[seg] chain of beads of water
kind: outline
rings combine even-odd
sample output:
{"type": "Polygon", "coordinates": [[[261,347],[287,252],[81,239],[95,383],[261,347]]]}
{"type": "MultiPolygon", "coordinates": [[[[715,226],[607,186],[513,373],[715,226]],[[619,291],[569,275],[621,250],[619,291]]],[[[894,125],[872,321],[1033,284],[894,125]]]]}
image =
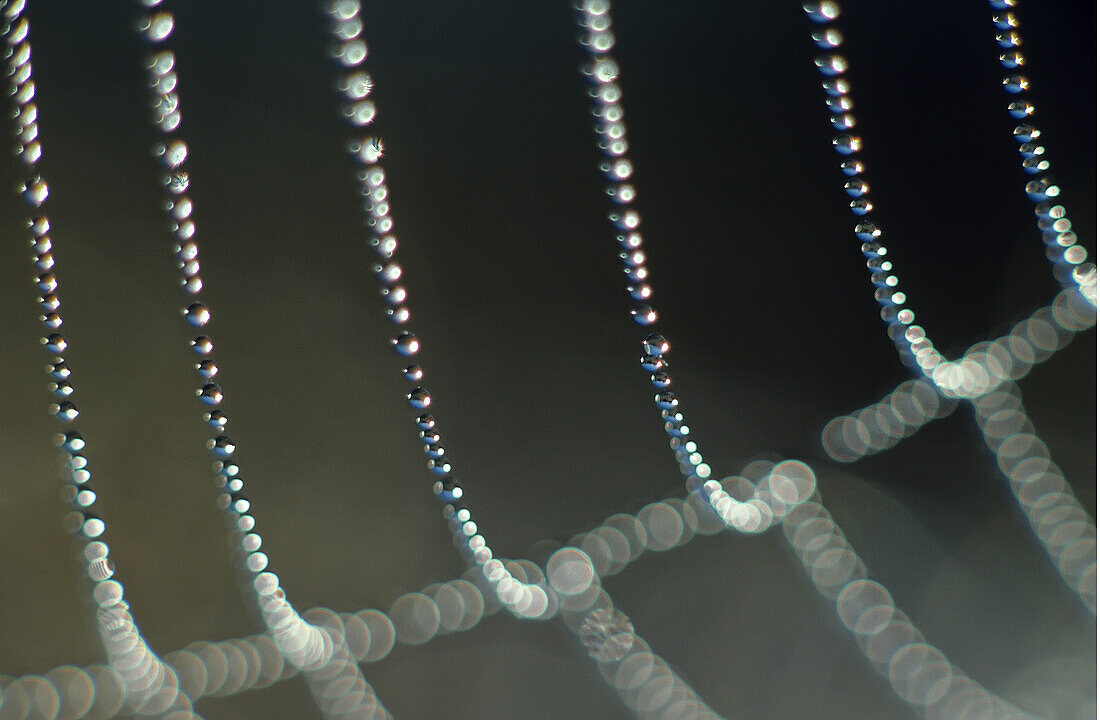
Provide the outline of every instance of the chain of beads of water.
{"type": "MultiPolygon", "coordinates": [[[[273,637],[291,662],[302,667],[323,666],[332,652],[332,642],[327,633],[306,623],[287,600],[277,575],[269,569],[269,557],[262,549],[262,541],[238,465],[230,460],[237,446],[227,433],[229,418],[219,407],[224,399],[223,389],[214,381],[219,369],[213,357],[214,343],[208,335],[202,334],[190,342],[199,359],[195,366],[201,380],[195,395],[206,410],[202,417],[214,434],[207,442],[207,447],[215,457],[216,480],[220,491],[218,503],[229,515],[245,556],[244,565],[253,576],[253,586],[261,613],[273,637]]],[[[199,298],[203,285],[200,273],[199,249],[195,241],[194,202],[185,194],[191,183],[186,169],[189,147],[176,133],[182,121],[175,54],[164,46],[176,26],[171,12],[160,10],[143,16],[135,27],[140,35],[157,49],[147,58],[146,65],[152,101],[152,121],[165,140],[154,145],[154,154],[165,168],[162,179],[168,195],[164,206],[176,244],[175,249],[181,285],[191,301],[181,311],[187,324],[197,330],[205,328],[212,320],[211,311],[199,298]]],[[[164,0],[140,0],[146,8],[157,8],[164,0]]]]}
{"type": "MultiPolygon", "coordinates": [[[[443,504],[443,514],[456,545],[467,561],[480,567],[494,592],[511,611],[523,617],[537,617],[547,611],[549,606],[546,590],[537,583],[528,583],[516,578],[494,554],[465,504],[463,488],[453,474],[436,420],[428,411],[433,399],[426,386],[424,369],[411,361],[421,350],[421,339],[409,329],[411,314],[408,305],[409,291],[400,283],[404,272],[396,257],[398,242],[395,232],[385,171],[380,161],[384,151],[382,139],[374,136],[359,136],[348,144],[348,149],[359,168],[357,176],[372,237],[369,243],[380,261],[371,268],[380,283],[387,318],[399,328],[391,343],[395,351],[411,363],[404,366],[401,373],[412,386],[405,398],[416,413],[416,424],[433,480],[433,493],[443,504]]],[[[328,7],[334,44],[331,53],[341,72],[336,87],[344,102],[340,113],[357,132],[374,121],[377,107],[369,97],[374,87],[373,80],[361,67],[369,51],[362,37],[363,26],[358,0],[335,0],[328,7]]]]}
{"type": "MultiPolygon", "coordinates": [[[[874,206],[868,196],[871,188],[862,176],[866,167],[857,155],[862,149],[862,139],[851,132],[856,125],[850,84],[844,76],[848,68],[848,59],[834,51],[844,42],[841,32],[829,24],[841,14],[838,2],[805,2],[803,9],[812,21],[825,27],[812,33],[813,42],[828,53],[815,58],[815,64],[825,79],[823,84],[832,127],[840,133],[833,138],[832,145],[845,159],[840,166],[847,179],[843,188],[852,199],[849,204],[853,213],[861,218],[854,228],[876,289],[875,298],[883,306],[880,313],[904,363],[916,366],[939,386],[944,387],[944,369],[948,363],[932,343],[921,326],[914,324],[916,317],[899,285],[900,281],[892,262],[887,259],[882,230],[867,218],[874,206]]],[[[1047,253],[1055,266],[1055,277],[1064,284],[1075,283],[1090,302],[1095,305],[1096,266],[1084,262],[1088,253],[1077,243],[1064,207],[1051,205],[1049,200],[1061,192],[1048,175],[1026,183],[1025,192],[1035,204],[1043,237],[1053,251],[1047,253]]],[[[1012,12],[993,15],[998,44],[1008,51],[999,58],[1005,67],[1015,72],[1026,61],[1019,49],[1018,21],[1012,12]]],[[[1046,150],[1036,141],[1040,133],[1034,125],[1025,123],[1014,127],[1013,135],[1019,141],[1024,171],[1033,175],[1049,170],[1050,164],[1043,156],[1046,150]]],[[[1029,118],[1036,110],[1027,99],[1017,99],[1009,104],[1008,111],[1015,120],[1029,118]]],[[[1014,74],[1004,78],[1003,84],[1007,92],[1016,96],[1030,86],[1025,76],[1014,74]]],[[[1003,10],[1016,5],[1016,0],[989,0],[994,9],[1003,10]]]]}
{"type": "MultiPolygon", "coordinates": [[[[598,167],[609,182],[606,193],[617,206],[608,216],[617,233],[616,239],[621,249],[619,255],[628,283],[626,290],[634,304],[629,314],[641,326],[653,326],[659,317],[650,303],[653,294],[640,230],[641,216],[633,206],[637,196],[636,188],[629,182],[634,172],[633,163],[625,156],[628,149],[621,88],[616,82],[621,71],[610,53],[616,43],[611,28],[610,0],[583,0],[578,7],[578,23],[581,29],[580,43],[592,58],[581,70],[593,85],[589,92],[594,104],[593,114],[597,121],[595,128],[599,148],[607,158],[598,167]]],[[[662,334],[650,333],[643,342],[641,365],[656,390],[654,401],[660,411],[672,450],[690,490],[695,488],[712,473],[696,443],[689,439],[690,429],[680,408],[679,398],[671,388],[672,381],[666,356],[672,346],[662,334]]]]}
{"type": "MultiPolygon", "coordinates": [[[[95,510],[96,495],[86,453],[86,442],[78,430],[66,429],[56,440],[64,452],[67,480],[62,497],[73,509],[64,520],[65,527],[82,541],[86,573],[91,580],[98,628],[110,662],[122,680],[129,705],[140,712],[162,712],[173,707],[193,717],[188,700],[178,692],[178,676],[150,649],[128,609],[123,584],[115,578],[115,565],[106,539],[107,523],[95,510]]],[[[64,356],[70,343],[59,331],[63,323],[49,218],[41,212],[49,194],[48,184],[36,167],[43,153],[39,137],[28,20],[23,15],[25,0],[19,0],[4,7],[5,56],[8,61],[9,91],[14,100],[16,155],[26,167],[26,179],[19,190],[36,215],[29,221],[39,303],[44,313],[40,318],[48,334],[41,340],[51,357],[46,369],[56,399],[49,411],[71,429],[80,413],[72,398],[75,392],[71,370],[64,356]]]]}

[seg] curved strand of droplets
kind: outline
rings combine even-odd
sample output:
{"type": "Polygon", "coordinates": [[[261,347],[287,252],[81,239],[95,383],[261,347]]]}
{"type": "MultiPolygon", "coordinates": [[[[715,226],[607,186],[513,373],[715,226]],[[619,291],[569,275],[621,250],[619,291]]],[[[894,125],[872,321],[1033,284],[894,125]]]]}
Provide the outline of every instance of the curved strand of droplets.
{"type": "MultiPolygon", "coordinates": [[[[364,199],[363,209],[372,232],[371,246],[380,260],[372,269],[379,281],[388,319],[399,328],[391,343],[397,353],[411,362],[421,349],[421,339],[409,329],[408,290],[400,283],[404,272],[396,257],[398,242],[395,232],[385,171],[380,161],[385,150],[380,137],[358,135],[375,120],[376,107],[370,96],[374,86],[373,79],[361,69],[368,52],[363,36],[363,27],[358,0],[333,0],[327,7],[334,44],[331,54],[341,70],[336,87],[344,103],[340,112],[358,134],[349,144],[348,149],[359,168],[360,191],[364,199]]],[[[545,588],[518,580],[494,554],[466,506],[463,488],[453,474],[435,418],[427,412],[433,401],[424,381],[425,373],[419,364],[408,364],[401,371],[411,387],[405,398],[418,415],[415,420],[433,481],[433,493],[443,504],[443,514],[457,546],[468,563],[480,567],[498,597],[513,612],[523,618],[540,615],[548,600],[545,588]]]]}
{"type": "Polygon", "coordinates": [[[1059,467],[1051,458],[1048,447],[1035,433],[1035,429],[1025,411],[1017,386],[1010,383],[973,402],[978,425],[988,446],[996,457],[998,468],[1008,481],[1011,490],[1034,533],[1066,584],[1081,600],[1092,613],[1096,615],[1096,595],[1097,533],[1095,521],[1077,499],[1059,467]]]}
{"type": "MultiPolygon", "coordinates": [[[[262,538],[258,532],[239,466],[230,460],[237,446],[227,433],[229,418],[219,407],[224,399],[223,389],[214,381],[219,369],[213,355],[214,345],[209,336],[202,334],[191,340],[191,347],[200,360],[194,366],[200,378],[196,396],[205,409],[203,418],[213,432],[206,445],[215,457],[216,478],[219,489],[218,504],[229,514],[244,557],[244,565],[252,576],[256,602],[268,631],[289,662],[308,671],[324,667],[333,656],[334,646],[330,633],[306,623],[286,598],[277,575],[269,569],[269,558],[262,549],[262,538]]],[[[187,166],[189,148],[177,133],[182,121],[175,53],[165,46],[175,27],[174,16],[159,7],[163,0],[142,0],[141,4],[149,10],[136,25],[138,33],[155,48],[146,61],[151,99],[153,124],[164,140],[154,145],[154,154],[165,168],[162,180],[167,192],[165,207],[174,239],[181,285],[189,298],[182,314],[188,325],[197,330],[203,330],[212,320],[211,310],[199,299],[202,289],[193,200],[186,194],[191,182],[187,166]]]]}
{"type": "MultiPolygon", "coordinates": [[[[840,5],[832,0],[804,3],[803,8],[812,21],[826,26],[812,34],[813,43],[828,53],[815,58],[815,65],[825,78],[823,84],[832,127],[838,132],[831,144],[845,158],[840,167],[847,179],[844,188],[851,199],[849,207],[860,220],[854,230],[867,262],[877,301],[883,306],[880,313],[904,363],[913,365],[949,395],[976,396],[994,389],[990,386],[974,393],[959,383],[960,363],[950,362],[938,351],[921,326],[915,324],[916,316],[900,286],[900,279],[883,243],[883,231],[868,218],[875,207],[869,198],[870,186],[862,177],[866,167],[857,155],[862,149],[862,138],[851,132],[856,123],[850,85],[845,76],[848,60],[836,51],[844,41],[840,31],[828,25],[840,15],[840,5]]],[[[1077,243],[1064,207],[1051,205],[1049,200],[1061,191],[1048,177],[1027,182],[1025,192],[1034,203],[1044,241],[1058,252],[1049,252],[1056,279],[1076,290],[1095,308],[1097,272],[1094,265],[1085,262],[1086,250],[1077,243]]],[[[1049,162],[1039,158],[1046,150],[1035,141],[1040,133],[1033,125],[1023,124],[1014,128],[1014,136],[1020,141],[1025,172],[1036,173],[1049,169],[1049,162]]],[[[1029,117],[1035,110],[1030,102],[1020,100],[1009,104],[1009,112],[1016,118],[1029,117]]],[[[1016,94],[1029,86],[1025,77],[1013,74],[1004,80],[1005,89],[1016,94]]],[[[1002,63],[1013,70],[1024,63],[1022,54],[1015,50],[1002,56],[1002,63]]],[[[993,16],[999,30],[1014,27],[1019,23],[1011,13],[993,16]]],[[[1018,47],[1019,34],[1012,31],[997,35],[1002,47],[1018,47]]],[[[1015,0],[990,0],[995,9],[1015,5],[1015,0]]]]}
{"type": "Polygon", "coordinates": [[[26,2],[21,0],[3,5],[3,34],[10,93],[14,99],[16,155],[23,163],[26,177],[19,192],[35,214],[28,220],[39,299],[46,336],[41,341],[51,357],[46,369],[55,399],[49,410],[66,428],[56,439],[64,453],[67,481],[62,496],[72,509],[64,521],[66,529],[79,538],[95,605],[97,626],[111,666],[120,680],[121,698],[133,711],[142,714],[158,714],[173,710],[192,716],[190,701],[179,692],[178,678],[148,645],[130,612],[122,583],[115,578],[115,567],[106,538],[107,525],[94,507],[97,499],[87,458],[85,439],[72,427],[80,412],[72,399],[75,392],[70,368],[64,356],[69,344],[59,331],[63,322],[49,220],[43,209],[49,194],[48,184],[37,168],[42,154],[29,39],[30,25],[24,14],[26,2]]]}
{"type": "MultiPolygon", "coordinates": [[[[628,147],[621,88],[616,81],[620,74],[620,67],[610,53],[616,41],[611,31],[611,0],[583,0],[578,6],[578,23],[582,31],[579,42],[592,59],[582,67],[582,72],[592,84],[589,94],[593,101],[593,113],[598,122],[595,128],[599,147],[605,157],[598,167],[609,182],[607,193],[617,207],[607,216],[618,233],[616,238],[621,250],[619,254],[628,283],[626,289],[634,305],[629,313],[637,324],[648,327],[656,323],[658,315],[650,302],[653,293],[643,248],[644,238],[640,231],[641,218],[634,205],[638,193],[630,180],[635,169],[626,154],[628,147]]],[[[658,333],[652,333],[644,339],[641,364],[655,389],[654,401],[660,411],[669,443],[689,490],[695,490],[712,472],[696,443],[688,438],[690,432],[675,392],[671,389],[672,381],[665,358],[671,347],[667,339],[658,333]]]]}

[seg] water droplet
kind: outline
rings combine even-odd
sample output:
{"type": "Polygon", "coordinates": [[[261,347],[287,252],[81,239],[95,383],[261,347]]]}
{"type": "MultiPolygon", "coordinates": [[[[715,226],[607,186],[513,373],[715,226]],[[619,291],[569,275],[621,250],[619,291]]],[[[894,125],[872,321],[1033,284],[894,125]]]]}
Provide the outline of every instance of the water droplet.
{"type": "Polygon", "coordinates": [[[864,181],[860,179],[854,179],[847,182],[844,187],[847,194],[853,197],[860,197],[869,192],[869,185],[864,181]]]}
{"type": "Polygon", "coordinates": [[[1019,34],[1015,31],[996,34],[996,41],[1000,47],[1005,48],[1017,47],[1022,44],[1022,41],[1019,34]]]}
{"type": "Polygon", "coordinates": [[[866,241],[872,241],[881,238],[881,231],[874,223],[868,222],[864,222],[855,225],[855,233],[859,239],[866,241]]]}
{"type": "Polygon", "coordinates": [[[358,100],[368,96],[373,89],[374,84],[369,74],[362,72],[356,72],[347,76],[342,86],[342,90],[349,99],[358,100]]]}
{"type": "Polygon", "coordinates": [[[407,307],[403,306],[397,306],[386,309],[386,314],[389,319],[396,324],[404,324],[408,322],[411,316],[411,314],[407,307]]]}
{"type": "Polygon", "coordinates": [[[825,102],[830,111],[837,114],[849,113],[854,107],[854,102],[849,95],[826,95],[825,102]]]}
{"type": "Polygon", "coordinates": [[[825,55],[815,58],[814,63],[822,74],[828,76],[838,75],[846,71],[848,67],[846,59],[840,55],[825,55]]]}
{"type": "Polygon", "coordinates": [[[451,473],[451,467],[450,463],[444,460],[429,459],[427,464],[430,471],[434,474],[441,475],[445,475],[451,473]]]}
{"type": "Polygon", "coordinates": [[[56,394],[57,396],[62,398],[70,396],[74,391],[73,386],[67,382],[61,381],[62,382],[50,383],[49,386],[50,390],[56,394]]]}
{"type": "Polygon", "coordinates": [[[221,435],[207,441],[207,447],[220,457],[229,457],[235,450],[235,444],[227,435],[221,435]]]}
{"type": "Polygon", "coordinates": [[[834,115],[829,119],[833,127],[838,130],[848,130],[852,128],[856,125],[856,121],[855,116],[849,113],[846,113],[838,115],[834,115]]]}
{"type": "Polygon", "coordinates": [[[362,63],[367,58],[368,50],[366,43],[358,39],[343,43],[337,46],[333,54],[338,61],[346,67],[353,67],[362,63]]]}
{"type": "Polygon", "coordinates": [[[434,416],[428,413],[426,413],[419,416],[416,421],[418,426],[423,430],[431,430],[435,428],[436,422],[434,416]]]}
{"type": "Polygon", "coordinates": [[[670,344],[664,336],[656,333],[647,336],[643,342],[643,349],[647,355],[659,357],[670,351],[670,344]]]}
{"type": "Polygon", "coordinates": [[[609,608],[598,608],[588,614],[581,625],[580,634],[581,640],[590,656],[597,661],[606,663],[617,662],[627,656],[634,644],[634,628],[629,618],[619,611],[609,608]]]}
{"type": "Polygon", "coordinates": [[[1009,12],[994,15],[992,19],[994,24],[998,29],[1007,30],[1018,26],[1019,22],[1014,13],[1009,12]]]}
{"type": "Polygon", "coordinates": [[[846,155],[858,152],[862,146],[862,141],[858,136],[846,135],[838,135],[832,140],[834,148],[838,153],[846,155]]]}
{"type": "Polygon", "coordinates": [[[845,161],[841,165],[841,169],[844,174],[851,177],[861,174],[866,170],[862,162],[858,160],[853,159],[845,161]]]}
{"type": "Polygon", "coordinates": [[[1003,79],[1002,83],[1006,91],[1013,94],[1019,93],[1029,89],[1030,83],[1028,79],[1022,75],[1011,75],[1003,79]]]}
{"type": "Polygon", "coordinates": [[[1019,152],[1026,157],[1031,157],[1045,154],[1045,147],[1037,142],[1025,142],[1019,147],[1019,152]]]}
{"type": "Polygon", "coordinates": [[[48,185],[42,178],[35,178],[34,180],[21,186],[20,191],[27,202],[37,207],[41,205],[48,197],[48,185]]]}
{"type": "Polygon", "coordinates": [[[671,377],[665,372],[659,371],[652,374],[650,379],[654,386],[659,389],[663,389],[668,388],[671,384],[671,377]]]}
{"type": "Polygon", "coordinates": [[[40,320],[50,329],[58,329],[63,323],[62,317],[56,313],[50,313],[46,315],[40,316],[40,320]]]}
{"type": "Polygon", "coordinates": [[[441,444],[436,443],[425,444],[423,448],[425,453],[432,459],[440,459],[445,453],[445,449],[441,444]]]}
{"type": "Polygon", "coordinates": [[[644,355],[639,359],[644,370],[651,373],[660,369],[666,367],[666,363],[660,356],[650,355],[644,355]]]}
{"type": "Polygon", "coordinates": [[[227,426],[228,420],[227,416],[222,411],[216,410],[209,413],[205,413],[203,417],[206,422],[216,430],[222,430],[227,426]]]}
{"type": "Polygon", "coordinates": [[[171,143],[166,147],[161,146],[156,153],[161,157],[161,161],[169,168],[178,168],[186,159],[188,155],[188,150],[187,145],[183,142],[178,140],[171,143]]]}
{"type": "Polygon", "coordinates": [[[50,411],[63,421],[71,422],[79,416],[79,411],[74,403],[67,401],[50,406],[50,411]]]}
{"type": "Polygon", "coordinates": [[[184,310],[184,316],[188,323],[194,327],[201,327],[206,325],[209,321],[211,317],[209,310],[203,303],[193,303],[184,310]]]}
{"type": "Polygon", "coordinates": [[[420,348],[420,341],[412,332],[401,332],[391,341],[399,355],[410,356],[416,354],[420,348]]]}
{"type": "Polygon", "coordinates": [[[842,43],[843,37],[839,30],[831,27],[821,31],[816,31],[812,34],[812,38],[816,45],[823,49],[835,48],[842,43]]]}
{"type": "Polygon", "coordinates": [[[414,382],[419,382],[423,377],[423,371],[418,365],[408,365],[404,371],[404,375],[407,380],[414,382]]]}
{"type": "Polygon", "coordinates": [[[415,409],[425,409],[431,404],[431,397],[427,390],[418,386],[408,394],[407,398],[411,406],[415,409]]]}
{"type": "MultiPolygon", "coordinates": [[[[375,118],[377,110],[375,105],[372,101],[364,99],[344,106],[343,111],[344,117],[353,125],[361,127],[370,124],[375,118]]],[[[360,152],[361,146],[355,148],[354,152],[360,152]]]]}
{"type": "Polygon", "coordinates": [[[71,371],[64,361],[59,361],[47,366],[47,371],[54,379],[61,380],[68,378],[71,374],[71,371]]]}
{"type": "Polygon", "coordinates": [[[38,276],[36,281],[37,285],[41,292],[46,293],[52,293],[57,289],[58,283],[55,276],[51,273],[47,272],[38,276]]]}
{"type": "Polygon", "coordinates": [[[853,212],[858,215],[864,215],[870,212],[873,208],[871,201],[865,198],[859,198],[850,202],[850,206],[853,212]]]}
{"type": "Polygon", "coordinates": [[[1027,124],[1023,124],[1014,128],[1013,135],[1018,142],[1022,143],[1026,143],[1037,139],[1041,134],[1039,130],[1033,126],[1027,124]]]}
{"type": "Polygon", "coordinates": [[[668,391],[664,391],[655,395],[654,399],[659,408],[663,410],[674,410],[678,405],[678,399],[674,392],[668,391]]]}
{"type": "Polygon", "coordinates": [[[187,190],[190,184],[189,173],[176,171],[165,176],[165,183],[169,191],[174,194],[180,194],[187,190]]]}
{"type": "Polygon", "coordinates": [[[640,325],[651,325],[657,321],[657,312],[650,306],[644,303],[638,305],[631,310],[631,315],[635,322],[640,325]]]}
{"type": "Polygon", "coordinates": [[[204,355],[210,354],[213,350],[213,343],[211,339],[205,336],[198,336],[191,341],[192,348],[197,354],[204,355]]]}
{"type": "Polygon", "coordinates": [[[848,94],[851,90],[850,84],[845,78],[839,77],[828,80],[822,81],[822,88],[829,96],[843,96],[848,94]]]}
{"type": "Polygon", "coordinates": [[[1006,68],[1012,69],[1026,64],[1026,60],[1023,54],[1018,51],[1011,52],[1000,55],[999,59],[1002,65],[1006,68]]]}
{"type": "Polygon", "coordinates": [[[201,376],[208,379],[213,378],[218,372],[218,367],[213,359],[205,359],[195,364],[195,367],[201,376]]]}
{"type": "Polygon", "coordinates": [[[169,13],[163,12],[142,20],[141,29],[147,39],[153,42],[160,42],[166,39],[172,32],[174,25],[173,16],[169,13]]]}
{"type": "Polygon", "coordinates": [[[48,336],[41,341],[49,352],[56,354],[60,354],[68,347],[67,342],[61,334],[53,333],[48,336]]]}
{"type": "Polygon", "coordinates": [[[70,453],[75,453],[83,450],[86,444],[80,433],[75,431],[71,431],[55,437],[55,442],[66,451],[70,453]]]}
{"type": "Polygon", "coordinates": [[[1051,167],[1049,161],[1034,156],[1032,157],[1027,157],[1022,163],[1024,170],[1030,174],[1034,174],[1043,171],[1047,170],[1051,167]]]}
{"type": "Polygon", "coordinates": [[[463,493],[462,488],[451,478],[447,478],[435,482],[433,486],[433,492],[442,502],[451,503],[457,501],[462,497],[463,493]]]}
{"type": "Polygon", "coordinates": [[[207,405],[218,405],[223,399],[223,392],[219,385],[215,383],[208,383],[196,392],[200,401],[207,405]]]}

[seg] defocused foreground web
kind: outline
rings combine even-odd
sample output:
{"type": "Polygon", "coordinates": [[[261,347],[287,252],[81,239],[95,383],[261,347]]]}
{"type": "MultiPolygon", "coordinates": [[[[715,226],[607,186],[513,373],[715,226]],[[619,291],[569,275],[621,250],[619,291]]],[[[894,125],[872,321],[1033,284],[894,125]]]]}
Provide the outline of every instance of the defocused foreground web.
{"type": "MultiPolygon", "coordinates": [[[[777,525],[820,593],[835,604],[837,616],[872,666],[915,711],[931,718],[1034,717],[982,687],[924,637],[883,585],[869,578],[866,566],[819,498],[814,471],[798,460],[757,461],[719,482],[693,440],[672,384],[668,340],[647,328],[656,322],[626,139],[608,1],[586,0],[578,9],[599,139],[624,272],[629,279],[633,321],[645,328],[641,366],[650,377],[666,434],[690,493],[684,498],[652,503],[634,515],[617,514],[536,562],[497,560],[473,519],[443,448],[421,366],[409,363],[403,371],[428,465],[453,539],[470,568],[464,577],[401,596],[388,612],[337,613],[319,608],[298,614],[269,563],[235,457],[210,337],[197,334],[192,343],[201,380],[196,393],[206,407],[220,495],[252,598],[267,627],[265,633],[165,652],[152,649],[138,629],[139,605],[132,616],[106,543],[106,522],[98,513],[84,437],[69,427],[58,439],[66,458],[68,529],[80,539],[108,663],[84,668],[65,666],[41,675],[5,679],[0,718],[104,718],[127,712],[176,719],[200,717],[193,704],[204,696],[227,696],[303,674],[318,708],[329,718],[389,717],[368,679],[370,662],[385,659],[396,643],[423,645],[439,635],[466,631],[500,608],[526,620],[563,619],[593,659],[598,672],[639,718],[718,717],[691,685],[649,646],[601,584],[647,552],[668,550],[726,529],[755,535],[777,525]]],[[[856,227],[884,320],[903,362],[918,373],[880,402],[829,422],[821,434],[826,453],[846,463],[888,449],[966,402],[973,406],[979,428],[1039,542],[1071,591],[1095,614],[1096,524],[1076,498],[1027,415],[1015,382],[1095,324],[1096,271],[1079,244],[1033,126],[1013,1],[993,0],[994,24],[1024,168],[1029,175],[1026,188],[1061,292],[1001,336],[972,346],[959,361],[947,361],[916,322],[873,217],[847,81],[836,2],[807,3],[825,91],[856,227]]],[[[50,189],[37,169],[42,154],[25,2],[3,5],[18,154],[28,173],[20,192],[35,211],[29,223],[46,334],[54,415],[71,427],[78,417],[62,325],[62,309],[46,207],[50,189]]],[[[149,10],[138,30],[155,47],[146,64],[155,125],[163,137],[153,151],[163,165],[167,216],[175,239],[187,323],[201,333],[213,316],[204,303],[188,164],[175,55],[167,48],[176,20],[154,0],[144,1],[149,10]]],[[[387,313],[397,329],[392,346],[411,363],[419,356],[420,339],[410,331],[403,266],[399,265],[381,139],[370,135],[352,143],[387,313]]],[[[328,7],[343,115],[355,129],[374,123],[373,81],[361,68],[368,53],[357,1],[336,0],[328,7]]]]}

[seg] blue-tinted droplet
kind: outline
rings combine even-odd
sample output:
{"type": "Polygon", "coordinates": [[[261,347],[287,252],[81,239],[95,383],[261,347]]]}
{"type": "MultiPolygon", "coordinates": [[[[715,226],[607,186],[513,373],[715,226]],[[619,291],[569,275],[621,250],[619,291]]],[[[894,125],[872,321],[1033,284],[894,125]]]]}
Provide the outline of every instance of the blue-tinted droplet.
{"type": "Polygon", "coordinates": [[[194,327],[201,327],[206,325],[209,321],[211,317],[210,312],[204,304],[200,303],[193,303],[184,310],[185,320],[194,327]]]}
{"type": "Polygon", "coordinates": [[[416,335],[408,331],[400,333],[393,338],[392,343],[399,354],[406,356],[410,356],[416,354],[420,348],[420,342],[416,335]]]}
{"type": "Polygon", "coordinates": [[[201,388],[198,392],[198,396],[201,402],[207,405],[219,405],[223,398],[223,394],[220,386],[215,383],[208,383],[201,388]]]}
{"type": "Polygon", "coordinates": [[[656,356],[660,356],[670,351],[670,344],[664,336],[656,333],[654,333],[647,336],[643,342],[643,349],[647,355],[656,356]]]}
{"type": "Polygon", "coordinates": [[[408,400],[411,406],[415,409],[425,409],[431,404],[431,396],[425,388],[417,387],[407,395],[408,400]]]}

